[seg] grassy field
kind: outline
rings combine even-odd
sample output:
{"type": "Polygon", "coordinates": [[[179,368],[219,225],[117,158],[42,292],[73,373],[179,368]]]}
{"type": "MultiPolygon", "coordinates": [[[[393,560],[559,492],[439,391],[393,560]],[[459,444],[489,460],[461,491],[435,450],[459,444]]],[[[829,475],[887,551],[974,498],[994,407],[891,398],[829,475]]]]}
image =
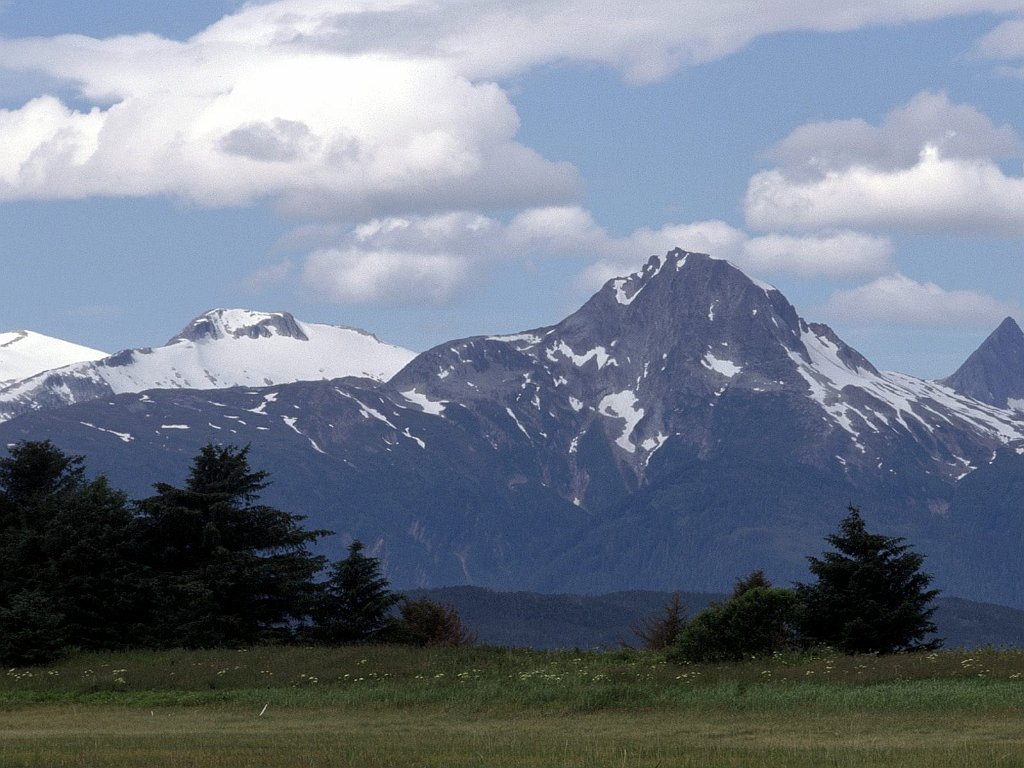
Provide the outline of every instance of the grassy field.
{"type": "Polygon", "coordinates": [[[533,652],[492,649],[426,650],[380,647],[336,649],[274,648],[222,651],[75,655],[49,667],[9,670],[0,676],[0,766],[218,766],[478,767],[483,766],[814,766],[1024,766],[1024,653],[1013,651],[948,652],[890,657],[785,657],[720,666],[675,666],[650,653],[533,652]]]}

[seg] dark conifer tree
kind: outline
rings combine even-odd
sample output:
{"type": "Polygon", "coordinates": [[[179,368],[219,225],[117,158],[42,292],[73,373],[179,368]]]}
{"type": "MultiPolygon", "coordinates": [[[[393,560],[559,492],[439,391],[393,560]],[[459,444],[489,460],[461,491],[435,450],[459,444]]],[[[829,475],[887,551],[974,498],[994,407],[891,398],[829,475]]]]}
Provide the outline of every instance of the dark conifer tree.
{"type": "Polygon", "coordinates": [[[390,625],[389,612],[402,596],[390,591],[388,580],[381,573],[379,559],[363,555],[363,543],[355,539],[349,546],[347,557],[332,565],[316,617],[315,636],[319,641],[329,643],[364,643],[376,641],[390,625]]]}
{"type": "Polygon", "coordinates": [[[933,577],[920,570],[925,557],[911,551],[902,538],[869,533],[858,509],[850,505],[847,517],[841,522],[839,533],[828,536],[827,541],[837,551],[825,553],[821,558],[809,557],[810,570],[818,578],[815,584],[797,584],[800,629],[806,640],[831,646],[846,653],[883,653],[934,648],[942,643],[938,640],[925,640],[937,629],[931,618],[935,608],[929,606],[939,591],[928,589],[933,577]]]}
{"type": "Polygon", "coordinates": [[[307,546],[329,532],[302,529],[302,517],[257,503],[259,494],[267,485],[267,473],[250,469],[247,448],[206,445],[195,458],[184,488],[159,483],[154,496],[139,502],[147,557],[154,573],[156,600],[151,643],[166,646],[206,647],[243,644],[290,636],[296,625],[313,611],[317,588],[312,579],[323,568],[323,558],[312,554],[307,546]]]}
{"type": "Polygon", "coordinates": [[[124,494],[111,488],[104,477],[86,479],[82,457],[66,455],[48,441],[18,443],[0,463],[0,620],[0,657],[15,664],[19,659],[40,661],[66,644],[88,649],[126,648],[136,641],[144,601],[141,570],[137,559],[135,522],[124,494]]]}

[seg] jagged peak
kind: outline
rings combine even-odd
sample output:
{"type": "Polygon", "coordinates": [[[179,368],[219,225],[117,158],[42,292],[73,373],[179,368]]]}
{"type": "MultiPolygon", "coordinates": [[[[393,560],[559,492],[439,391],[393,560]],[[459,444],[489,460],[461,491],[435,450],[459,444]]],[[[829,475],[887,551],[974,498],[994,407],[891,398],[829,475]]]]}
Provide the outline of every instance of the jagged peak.
{"type": "Polygon", "coordinates": [[[168,345],[183,341],[195,342],[225,338],[268,338],[272,336],[286,337],[304,341],[309,340],[300,323],[289,312],[264,312],[245,309],[230,309],[218,308],[206,312],[195,318],[178,334],[168,341],[168,345]]]}

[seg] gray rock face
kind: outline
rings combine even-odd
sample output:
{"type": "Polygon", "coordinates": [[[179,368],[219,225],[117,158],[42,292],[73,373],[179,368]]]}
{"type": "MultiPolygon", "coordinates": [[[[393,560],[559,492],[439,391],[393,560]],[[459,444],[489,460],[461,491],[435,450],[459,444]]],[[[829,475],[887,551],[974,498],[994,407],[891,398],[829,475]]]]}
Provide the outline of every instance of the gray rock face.
{"type": "Polygon", "coordinates": [[[1024,410],[1024,333],[1012,318],[1007,317],[958,370],[942,382],[957,391],[983,402],[1000,407],[1008,407],[1011,401],[1020,401],[1013,405],[1019,410],[1024,410]]]}
{"type": "Polygon", "coordinates": [[[235,338],[267,338],[278,336],[306,341],[308,338],[294,317],[287,312],[262,313],[252,318],[251,322],[231,323],[229,319],[235,312],[228,310],[212,310],[194,319],[180,332],[167,342],[168,346],[182,340],[197,342],[206,339],[217,339],[229,336],[235,338]]]}

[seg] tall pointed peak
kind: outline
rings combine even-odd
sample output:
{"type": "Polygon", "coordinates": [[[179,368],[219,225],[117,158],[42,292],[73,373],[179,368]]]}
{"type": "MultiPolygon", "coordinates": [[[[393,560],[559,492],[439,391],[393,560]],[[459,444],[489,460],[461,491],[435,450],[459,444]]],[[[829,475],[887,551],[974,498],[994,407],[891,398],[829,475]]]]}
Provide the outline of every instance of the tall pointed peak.
{"type": "Polygon", "coordinates": [[[736,294],[748,289],[754,289],[763,294],[778,293],[774,287],[751,277],[730,262],[701,253],[676,248],[663,255],[652,255],[641,269],[631,274],[609,280],[595,298],[603,303],[610,299],[623,306],[631,306],[649,285],[674,284],[676,293],[702,301],[705,294],[721,293],[736,294]]]}
{"type": "Polygon", "coordinates": [[[1024,344],[1024,333],[1014,318],[1007,316],[989,337],[990,341],[993,339],[1002,342],[1012,342],[1024,344]]]}
{"type": "Polygon", "coordinates": [[[998,407],[1009,407],[1024,411],[1024,332],[1012,317],[1006,317],[1002,322],[966,360],[957,371],[941,382],[961,393],[998,407]]]}

